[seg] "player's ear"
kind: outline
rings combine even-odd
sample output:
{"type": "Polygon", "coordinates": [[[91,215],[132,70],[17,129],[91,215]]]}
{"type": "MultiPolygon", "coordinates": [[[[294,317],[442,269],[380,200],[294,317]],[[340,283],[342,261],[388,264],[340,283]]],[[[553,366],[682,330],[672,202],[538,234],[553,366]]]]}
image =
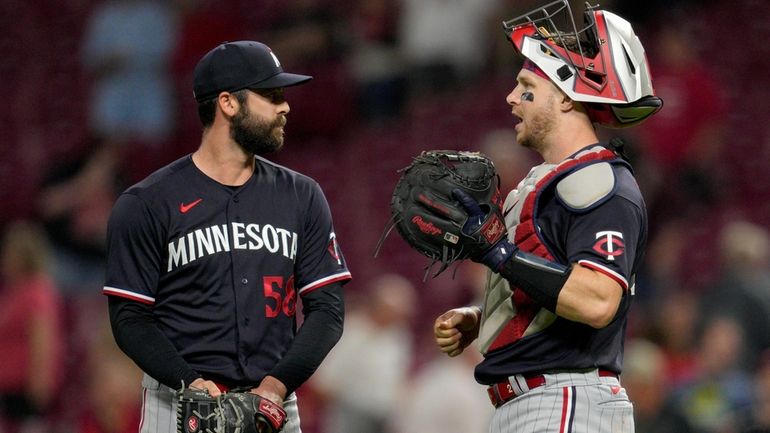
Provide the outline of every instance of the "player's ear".
{"type": "Polygon", "coordinates": [[[232,117],[239,111],[240,104],[236,97],[232,93],[226,92],[221,92],[217,98],[217,106],[227,118],[232,117]]]}
{"type": "Polygon", "coordinates": [[[560,91],[561,97],[560,103],[559,106],[561,111],[563,112],[567,112],[571,111],[575,108],[575,104],[573,100],[563,92],[560,91]]]}

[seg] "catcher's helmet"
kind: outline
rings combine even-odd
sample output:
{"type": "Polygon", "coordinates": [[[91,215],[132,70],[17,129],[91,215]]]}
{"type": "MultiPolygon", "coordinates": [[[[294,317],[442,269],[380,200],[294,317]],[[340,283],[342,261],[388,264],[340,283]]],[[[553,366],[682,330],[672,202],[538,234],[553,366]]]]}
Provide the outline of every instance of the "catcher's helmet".
{"type": "Polygon", "coordinates": [[[644,48],[628,21],[612,13],[586,3],[584,28],[577,29],[568,0],[557,0],[503,23],[507,35],[518,53],[535,64],[564,92],[572,99],[583,103],[592,121],[603,126],[620,128],[637,124],[658,111],[662,106],[662,100],[655,96],[644,48]],[[565,32],[558,30],[552,19],[561,15],[571,26],[570,31],[565,32]]]}

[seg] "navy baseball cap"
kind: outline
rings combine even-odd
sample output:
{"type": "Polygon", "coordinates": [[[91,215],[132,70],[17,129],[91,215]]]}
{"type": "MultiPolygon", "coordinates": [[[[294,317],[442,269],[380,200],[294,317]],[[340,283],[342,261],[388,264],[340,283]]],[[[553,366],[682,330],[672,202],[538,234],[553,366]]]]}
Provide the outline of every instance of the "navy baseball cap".
{"type": "Polygon", "coordinates": [[[215,97],[222,91],[232,92],[247,88],[255,88],[266,89],[299,85],[311,80],[311,76],[288,73],[284,72],[277,57],[267,45],[254,41],[236,41],[221,44],[203,56],[194,69],[194,78],[193,91],[195,99],[199,102],[215,97]]]}

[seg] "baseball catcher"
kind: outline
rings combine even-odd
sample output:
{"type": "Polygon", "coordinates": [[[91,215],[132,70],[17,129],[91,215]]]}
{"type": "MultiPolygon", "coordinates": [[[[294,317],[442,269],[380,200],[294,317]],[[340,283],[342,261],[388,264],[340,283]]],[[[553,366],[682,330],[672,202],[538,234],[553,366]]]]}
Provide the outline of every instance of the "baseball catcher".
{"type": "MultiPolygon", "coordinates": [[[[488,267],[483,303],[452,308],[437,317],[433,324],[434,338],[440,351],[453,358],[474,344],[484,358],[474,369],[475,381],[487,386],[487,395],[495,410],[489,422],[489,433],[523,432],[634,433],[634,407],[621,383],[625,332],[648,237],[646,205],[630,163],[617,150],[619,144],[600,140],[596,125],[623,129],[640,123],[660,110],[663,101],[655,95],[644,49],[629,22],[611,12],[586,4],[583,27],[576,26],[569,0],[557,0],[504,22],[505,35],[523,62],[505,98],[512,115],[517,144],[538,153],[542,159],[507,195],[502,206],[506,233],[497,243],[470,253],[469,258],[488,267]]],[[[484,202],[453,192],[472,223],[462,231],[471,233],[477,221],[485,222],[499,217],[491,211],[479,219],[478,210],[485,211],[484,202]]]]}
{"type": "Polygon", "coordinates": [[[499,191],[499,179],[492,161],[482,153],[448,150],[422,151],[407,168],[400,170],[402,174],[392,195],[391,206],[392,217],[380,241],[377,251],[394,227],[410,246],[433,261],[426,267],[426,276],[437,261],[441,264],[434,277],[442,272],[455,261],[471,258],[481,255],[504,236],[506,232],[501,213],[501,197],[499,191]]]}
{"type": "Polygon", "coordinates": [[[234,392],[224,393],[215,398],[210,396],[208,392],[184,387],[177,394],[177,433],[277,433],[282,429],[286,421],[286,412],[277,404],[256,394],[248,392],[234,392]]]}

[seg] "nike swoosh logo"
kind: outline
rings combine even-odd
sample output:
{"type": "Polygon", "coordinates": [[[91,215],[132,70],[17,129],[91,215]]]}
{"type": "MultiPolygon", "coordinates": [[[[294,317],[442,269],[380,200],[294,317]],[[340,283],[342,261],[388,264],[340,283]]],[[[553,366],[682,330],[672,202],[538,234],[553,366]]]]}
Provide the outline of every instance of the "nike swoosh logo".
{"type": "Polygon", "coordinates": [[[186,213],[202,201],[202,197],[188,204],[180,203],[180,205],[179,209],[181,213],[186,213]]]}

